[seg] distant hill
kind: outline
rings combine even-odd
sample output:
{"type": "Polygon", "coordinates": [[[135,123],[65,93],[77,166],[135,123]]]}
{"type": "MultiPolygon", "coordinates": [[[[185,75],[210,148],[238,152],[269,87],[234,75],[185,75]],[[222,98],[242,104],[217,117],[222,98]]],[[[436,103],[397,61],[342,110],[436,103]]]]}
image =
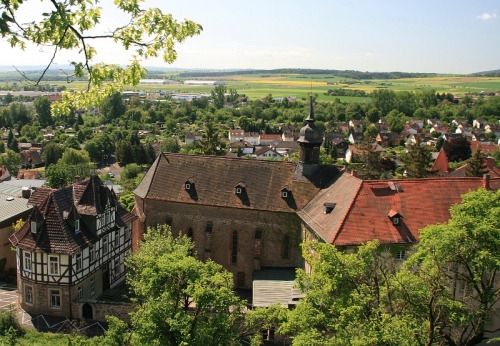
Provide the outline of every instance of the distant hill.
{"type": "Polygon", "coordinates": [[[493,77],[500,77],[500,69],[495,69],[497,70],[492,70],[488,71],[480,72],[473,73],[472,75],[476,76],[493,77]]]}

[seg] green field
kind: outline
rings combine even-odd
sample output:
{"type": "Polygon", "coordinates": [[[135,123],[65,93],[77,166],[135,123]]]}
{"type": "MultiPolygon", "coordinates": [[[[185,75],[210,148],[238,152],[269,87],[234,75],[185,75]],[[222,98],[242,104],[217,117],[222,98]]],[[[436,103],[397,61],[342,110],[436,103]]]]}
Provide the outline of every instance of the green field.
{"type": "MultiPolygon", "coordinates": [[[[450,93],[454,95],[462,96],[467,93],[492,92],[500,92],[500,77],[450,76],[441,76],[421,78],[384,79],[374,80],[359,80],[337,77],[327,74],[245,74],[241,75],[232,75],[220,77],[186,78],[187,79],[224,80],[228,89],[236,89],[238,93],[247,95],[251,99],[259,99],[270,94],[274,97],[294,96],[298,99],[307,98],[310,93],[317,94],[320,101],[334,101],[337,97],[343,101],[356,101],[361,102],[368,101],[369,97],[328,96],[324,94],[329,90],[341,88],[363,90],[369,93],[375,90],[385,89],[397,91],[435,90],[440,93],[450,93]]],[[[212,86],[197,86],[177,84],[178,85],[140,85],[127,89],[152,92],[159,90],[171,92],[194,93],[210,93],[212,86]]],[[[67,83],[62,81],[54,81],[46,80],[45,82],[54,85],[64,85],[68,88],[83,88],[87,86],[84,82],[67,83]]],[[[0,85],[5,86],[13,83],[8,81],[3,81],[0,73],[0,85]]],[[[166,78],[172,78],[171,74],[166,78]]],[[[22,84],[18,82],[18,86],[22,84]]]]}

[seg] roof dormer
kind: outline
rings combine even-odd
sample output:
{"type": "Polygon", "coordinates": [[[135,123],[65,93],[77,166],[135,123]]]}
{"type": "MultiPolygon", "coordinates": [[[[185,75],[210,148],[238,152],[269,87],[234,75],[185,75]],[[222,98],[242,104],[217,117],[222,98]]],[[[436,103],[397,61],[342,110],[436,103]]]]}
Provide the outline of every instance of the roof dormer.
{"type": "Polygon", "coordinates": [[[291,193],[291,190],[286,186],[284,186],[281,190],[281,197],[284,199],[290,198],[289,197],[291,193]]]}
{"type": "Polygon", "coordinates": [[[241,182],[239,182],[235,187],[235,194],[238,195],[242,195],[244,192],[246,188],[246,186],[241,182]]]}
{"type": "Polygon", "coordinates": [[[327,202],[325,203],[324,204],[324,213],[326,214],[330,214],[334,209],[336,205],[336,203],[331,203],[327,202]]]}
{"type": "Polygon", "coordinates": [[[400,225],[402,217],[402,215],[397,211],[393,209],[391,209],[387,216],[391,221],[393,225],[397,226],[400,225]]]}
{"type": "Polygon", "coordinates": [[[186,191],[188,191],[192,189],[193,187],[194,189],[194,184],[195,182],[193,178],[190,178],[185,181],[185,185],[184,186],[186,191]]]}

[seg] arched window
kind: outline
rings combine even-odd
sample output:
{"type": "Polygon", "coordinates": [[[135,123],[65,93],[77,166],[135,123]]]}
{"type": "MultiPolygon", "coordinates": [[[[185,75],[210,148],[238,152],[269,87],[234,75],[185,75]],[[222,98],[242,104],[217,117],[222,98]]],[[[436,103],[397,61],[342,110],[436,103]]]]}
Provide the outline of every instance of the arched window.
{"type": "Polygon", "coordinates": [[[290,237],[287,235],[285,235],[283,239],[282,250],[282,258],[285,259],[289,259],[290,257],[290,237]]]}
{"type": "Polygon", "coordinates": [[[233,231],[232,236],[232,241],[231,258],[231,262],[232,264],[236,264],[237,262],[238,242],[238,235],[237,231],[233,231]]]}

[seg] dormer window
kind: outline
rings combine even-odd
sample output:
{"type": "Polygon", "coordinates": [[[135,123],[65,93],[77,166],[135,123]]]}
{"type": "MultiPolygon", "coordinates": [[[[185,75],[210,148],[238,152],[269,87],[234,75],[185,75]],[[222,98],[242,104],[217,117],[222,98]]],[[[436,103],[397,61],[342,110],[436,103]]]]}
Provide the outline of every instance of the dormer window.
{"type": "Polygon", "coordinates": [[[326,214],[330,214],[332,212],[336,205],[336,203],[324,203],[324,213],[326,214]]]}
{"type": "Polygon", "coordinates": [[[239,195],[243,194],[244,188],[245,190],[245,186],[242,182],[238,183],[235,187],[235,192],[238,196],[239,195]]]}
{"type": "Polygon", "coordinates": [[[187,181],[186,179],[185,186],[185,190],[187,191],[191,190],[194,186],[193,187],[194,183],[194,179],[190,178],[187,181]]]}
{"type": "Polygon", "coordinates": [[[80,220],[78,219],[76,220],[75,221],[75,234],[76,234],[80,233],[81,229],[80,231],[80,220]]]}
{"type": "Polygon", "coordinates": [[[37,222],[35,221],[31,221],[31,233],[36,234],[37,232],[37,222]]]}
{"type": "Polygon", "coordinates": [[[288,198],[291,192],[291,190],[287,187],[283,187],[281,190],[281,197],[284,199],[288,198]]]}
{"type": "Polygon", "coordinates": [[[391,221],[393,225],[397,226],[400,225],[402,216],[398,211],[391,209],[391,210],[387,215],[391,221]]]}

